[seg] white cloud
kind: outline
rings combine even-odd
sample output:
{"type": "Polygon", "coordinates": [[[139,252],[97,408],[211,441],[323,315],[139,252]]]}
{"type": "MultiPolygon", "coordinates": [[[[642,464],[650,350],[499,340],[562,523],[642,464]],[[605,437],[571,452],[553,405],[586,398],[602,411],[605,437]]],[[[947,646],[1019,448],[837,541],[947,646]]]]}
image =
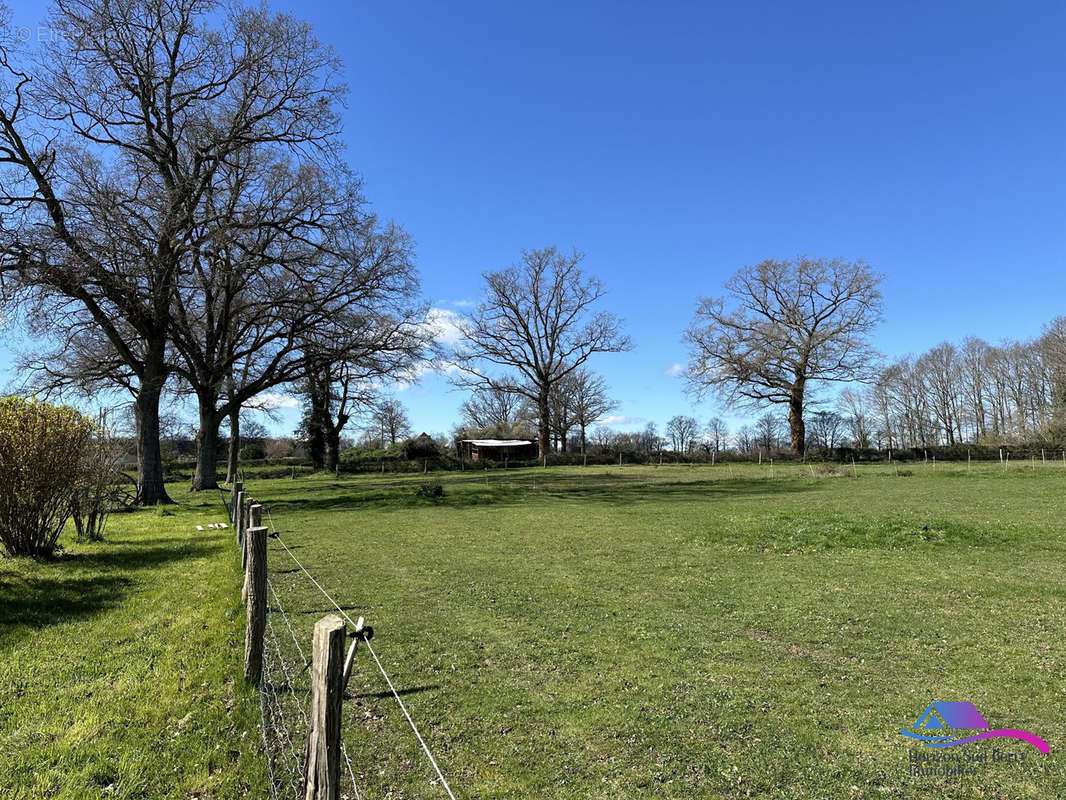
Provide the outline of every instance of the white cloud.
{"type": "Polygon", "coordinates": [[[683,374],[685,368],[681,363],[677,362],[662,370],[663,374],[672,377],[677,377],[683,374]]]}
{"type": "Polygon", "coordinates": [[[596,420],[596,424],[611,425],[627,425],[640,424],[646,421],[644,418],[621,415],[609,415],[596,420]]]}
{"type": "Polygon", "coordinates": [[[470,308],[474,307],[477,303],[473,300],[467,299],[462,299],[458,300],[450,301],[448,304],[454,307],[459,308],[470,308]]]}
{"type": "Polygon", "coordinates": [[[461,327],[463,318],[460,314],[452,310],[434,307],[427,312],[426,324],[433,336],[439,342],[451,346],[457,345],[462,340],[462,331],[461,327]]]}
{"type": "Polygon", "coordinates": [[[300,407],[300,402],[296,397],[270,392],[258,394],[247,406],[265,410],[291,409],[300,407]]]}

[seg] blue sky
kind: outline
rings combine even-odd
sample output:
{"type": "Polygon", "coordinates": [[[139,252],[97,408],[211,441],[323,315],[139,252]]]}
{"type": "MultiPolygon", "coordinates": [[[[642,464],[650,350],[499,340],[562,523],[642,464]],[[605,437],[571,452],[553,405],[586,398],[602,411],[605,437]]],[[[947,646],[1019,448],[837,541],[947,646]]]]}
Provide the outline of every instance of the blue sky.
{"type": "MultiPolygon", "coordinates": [[[[603,356],[592,365],[608,378],[621,415],[639,425],[690,412],[702,420],[722,411],[713,402],[693,403],[671,370],[687,359],[680,337],[700,296],[719,293],[723,282],[741,265],[799,254],[864,259],[884,274],[885,321],[874,336],[877,346],[891,357],[973,333],[990,340],[1033,337],[1050,318],[1066,313],[1066,5],[1059,3],[600,3],[282,3],[270,4],[307,19],[342,58],[351,91],[344,120],[348,154],[378,212],[403,224],[416,240],[424,292],[436,307],[456,311],[480,296],[481,273],[516,262],[522,249],[553,245],[585,251],[585,267],[608,284],[606,308],[622,316],[637,348],[630,354],[603,356]]],[[[464,395],[437,376],[398,393],[418,430],[445,431],[453,424],[464,395]]],[[[15,3],[14,25],[37,25],[39,6],[15,3]]],[[[287,415],[276,428],[292,429],[287,415]]]]}

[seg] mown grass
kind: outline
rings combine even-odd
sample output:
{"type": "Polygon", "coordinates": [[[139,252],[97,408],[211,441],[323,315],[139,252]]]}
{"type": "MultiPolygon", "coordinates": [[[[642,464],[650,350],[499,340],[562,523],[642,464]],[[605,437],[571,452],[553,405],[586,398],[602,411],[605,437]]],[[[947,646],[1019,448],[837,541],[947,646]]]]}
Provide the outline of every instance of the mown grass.
{"type": "Polygon", "coordinates": [[[257,723],[259,708],[257,693],[243,685],[240,657],[243,646],[243,623],[237,590],[240,569],[233,556],[232,531],[196,532],[196,524],[225,519],[217,495],[192,498],[173,486],[183,504],[162,514],[154,509],[113,516],[104,543],[78,544],[64,536],[65,552],[53,562],[0,559],[0,798],[17,798],[229,798],[265,796],[266,782],[257,723]]]}
{"type": "MultiPolygon", "coordinates": [[[[332,477],[251,483],[250,490],[269,504],[284,540],[353,617],[362,613],[377,630],[376,646],[459,796],[495,798],[779,797],[1053,797],[1066,795],[1066,772],[1062,767],[1066,589],[1063,584],[1066,470],[911,467],[909,477],[890,467],[849,469],[829,478],[799,467],[748,467],[580,468],[420,476],[332,477]],[[994,727],[1027,728],[1052,744],[1049,757],[1011,739],[968,745],[969,751],[1028,751],[1024,764],[987,763],[972,777],[936,779],[908,775],[909,742],[899,735],[932,700],[970,700],[994,727]],[[418,486],[439,479],[447,494],[439,503],[416,496],[418,486]]],[[[343,725],[364,796],[427,798],[444,796],[369,658],[359,657],[343,725]]],[[[275,542],[270,546],[271,578],[300,638],[308,641],[314,620],[331,609],[275,542]]]]}
{"type": "MultiPolygon", "coordinates": [[[[525,471],[250,480],[291,549],[352,616],[363,614],[378,631],[373,643],[460,798],[845,798],[858,797],[1041,798],[1066,796],[1064,686],[1066,468],[918,466],[844,469],[828,476],[798,465],[530,469],[525,471]],[[908,775],[909,742],[898,734],[931,700],[971,700],[993,727],[1027,728],[1051,743],[1049,757],[1007,739],[956,750],[1027,752],[1026,762],[980,764],[977,776],[936,780],[908,775]],[[438,480],[445,488],[440,501],[418,496],[419,487],[438,480]]],[[[268,796],[255,693],[241,684],[242,613],[232,532],[195,532],[195,524],[222,519],[218,499],[174,489],[182,504],[166,517],[153,510],[114,517],[105,544],[68,545],[66,556],[53,563],[0,560],[0,797],[238,798],[268,796]]],[[[344,735],[364,797],[436,798],[444,795],[368,655],[361,651],[345,702],[344,735]]],[[[271,539],[271,618],[282,655],[296,678],[272,684],[292,712],[303,712],[305,680],[286,619],[307,651],[314,620],[334,610],[271,539]]]]}

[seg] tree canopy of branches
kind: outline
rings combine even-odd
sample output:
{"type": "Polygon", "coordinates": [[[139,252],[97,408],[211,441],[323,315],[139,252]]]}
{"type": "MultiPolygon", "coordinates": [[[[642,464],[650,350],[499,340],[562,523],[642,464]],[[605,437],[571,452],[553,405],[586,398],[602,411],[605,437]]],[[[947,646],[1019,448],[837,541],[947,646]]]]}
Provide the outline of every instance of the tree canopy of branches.
{"type": "Polygon", "coordinates": [[[460,408],[462,419],[461,426],[468,431],[474,431],[481,437],[506,439],[523,437],[528,434],[529,421],[525,413],[528,400],[520,394],[501,389],[490,388],[476,388],[460,408]]]}
{"type": "Polygon", "coordinates": [[[616,403],[608,395],[608,388],[604,378],[587,369],[582,368],[572,373],[572,378],[569,382],[570,403],[572,410],[573,421],[580,431],[580,451],[583,455],[586,450],[586,434],[588,427],[599,420],[610,411],[616,408],[616,403]]]}
{"type": "Polygon", "coordinates": [[[731,405],[788,404],[792,452],[801,456],[806,441],[804,411],[809,391],[818,384],[871,378],[875,355],[866,339],[881,317],[880,278],[861,261],[819,260],[801,257],[793,261],[767,261],[740,269],[725,285],[727,298],[703,298],[683,338],[690,347],[689,387],[698,394],[712,389],[731,405]]]}
{"type": "Polygon", "coordinates": [[[679,455],[686,454],[699,434],[699,424],[693,417],[684,415],[676,415],[667,421],[666,434],[670,439],[673,451],[679,455]]]}
{"type": "Polygon", "coordinates": [[[201,411],[197,468],[193,489],[213,488],[219,424],[264,391],[308,376],[308,384],[320,391],[320,407],[329,413],[316,417],[323,428],[328,468],[336,467],[339,435],[361,398],[369,398],[371,381],[408,371],[425,346],[424,309],[417,298],[419,285],[411,260],[408,236],[394,225],[379,226],[375,217],[367,213],[356,182],[335,186],[336,179],[306,165],[295,174],[275,167],[271,172],[283,188],[254,197],[251,210],[237,214],[197,265],[188,299],[180,296],[173,326],[175,347],[182,357],[178,373],[195,391],[201,411]],[[228,232],[244,233],[239,221],[250,218],[248,237],[224,236],[228,232]]]}
{"type": "Polygon", "coordinates": [[[381,447],[393,446],[399,441],[410,436],[412,432],[410,421],[405,408],[401,402],[392,398],[386,398],[378,403],[371,416],[368,432],[372,434],[377,433],[381,438],[381,447]],[[384,443],[387,438],[388,444],[384,443]]]}
{"type": "Polygon", "coordinates": [[[615,315],[593,308],[607,291],[601,281],[584,273],[579,266],[583,256],[576,251],[567,254],[552,248],[524,251],[521,262],[506,269],[485,274],[486,295],[472,316],[463,323],[463,339],[454,356],[460,372],[456,382],[472,387],[483,387],[527,396],[536,406],[539,454],[544,458],[551,444],[550,397],[554,386],[587,362],[596,353],[626,351],[632,344],[622,331],[622,323],[615,315]]]}
{"type": "Polygon", "coordinates": [[[962,442],[997,444],[1016,442],[1033,445],[1066,445],[1066,321],[1062,316],[1047,325],[1042,336],[1029,342],[1006,341],[997,346],[970,335],[958,345],[945,341],[917,356],[905,356],[885,365],[863,396],[861,410],[870,438],[883,447],[892,448],[949,445],[962,442]]]}
{"type": "MultiPolygon", "coordinates": [[[[338,126],[333,104],[340,93],[334,56],[314,40],[308,27],[286,15],[272,15],[263,7],[231,7],[221,15],[211,0],[151,0],[135,3],[102,3],[91,0],[58,0],[51,22],[58,34],[44,60],[22,67],[4,49],[1,61],[8,75],[0,108],[0,202],[9,207],[0,230],[0,271],[31,320],[51,320],[91,379],[122,380],[133,394],[137,425],[139,500],[146,505],[169,501],[163,484],[159,437],[159,400],[175,363],[168,350],[174,334],[175,301],[200,278],[196,265],[218,266],[218,258],[237,256],[228,204],[240,192],[227,192],[239,163],[276,163],[282,150],[298,158],[327,150],[338,126]],[[265,150],[275,156],[258,162],[265,150]]],[[[204,304],[197,311],[205,316],[224,311],[204,304]]],[[[245,216],[243,223],[259,231],[259,222],[245,216]]],[[[212,344],[224,352],[228,338],[212,344]]],[[[269,169],[252,180],[268,180],[269,169]]]]}

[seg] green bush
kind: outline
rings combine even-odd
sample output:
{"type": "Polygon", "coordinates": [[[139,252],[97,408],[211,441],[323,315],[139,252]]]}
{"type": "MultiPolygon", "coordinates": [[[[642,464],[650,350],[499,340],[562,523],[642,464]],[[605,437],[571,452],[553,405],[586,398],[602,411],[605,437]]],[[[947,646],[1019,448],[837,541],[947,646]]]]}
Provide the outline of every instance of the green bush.
{"type": "Polygon", "coordinates": [[[17,397],[0,398],[0,541],[9,555],[44,557],[54,555],[58,538],[72,513],[75,496],[83,490],[95,427],[92,421],[73,408],[53,406],[36,400],[17,397]]]}
{"type": "Polygon", "coordinates": [[[266,452],[262,444],[252,443],[241,448],[239,452],[239,460],[244,461],[260,460],[266,458],[266,452]]]}
{"type": "Polygon", "coordinates": [[[423,484],[417,489],[416,493],[418,497],[429,499],[437,501],[442,499],[445,495],[443,487],[440,483],[423,484]]]}

